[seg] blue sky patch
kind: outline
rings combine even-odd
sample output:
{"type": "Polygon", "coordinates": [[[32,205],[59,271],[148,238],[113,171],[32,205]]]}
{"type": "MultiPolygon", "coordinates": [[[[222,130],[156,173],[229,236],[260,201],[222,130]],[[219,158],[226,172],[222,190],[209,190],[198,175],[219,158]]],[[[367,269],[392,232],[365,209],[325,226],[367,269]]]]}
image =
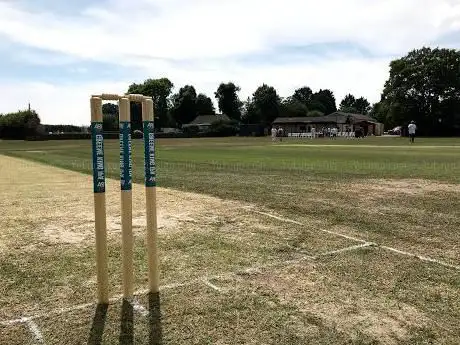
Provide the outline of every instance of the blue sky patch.
{"type": "Polygon", "coordinates": [[[365,58],[369,59],[383,57],[373,53],[361,45],[348,42],[336,41],[338,42],[327,42],[302,45],[279,45],[267,51],[261,53],[239,56],[237,58],[238,62],[245,64],[287,64],[301,62],[307,59],[311,61],[321,61],[325,59],[340,59],[345,56],[348,58],[352,57],[365,58]]]}
{"type": "Polygon", "coordinates": [[[16,0],[15,5],[25,11],[30,12],[51,12],[55,14],[70,16],[78,16],[88,7],[97,5],[103,7],[109,0],[16,0]]]}
{"type": "Polygon", "coordinates": [[[142,75],[142,70],[135,67],[128,67],[96,61],[75,58],[69,55],[54,52],[49,50],[33,48],[0,39],[0,75],[0,79],[14,79],[19,81],[23,80],[26,81],[31,80],[45,82],[65,82],[70,81],[81,82],[97,80],[132,79],[142,75]]]}

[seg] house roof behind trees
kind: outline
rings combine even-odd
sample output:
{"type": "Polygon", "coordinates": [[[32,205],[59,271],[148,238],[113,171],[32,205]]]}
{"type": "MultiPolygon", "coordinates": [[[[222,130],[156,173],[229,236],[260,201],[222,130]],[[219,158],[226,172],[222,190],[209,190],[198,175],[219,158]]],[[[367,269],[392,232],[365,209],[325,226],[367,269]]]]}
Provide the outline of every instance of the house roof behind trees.
{"type": "Polygon", "coordinates": [[[209,115],[200,115],[198,116],[191,122],[187,125],[210,125],[215,122],[220,121],[230,121],[230,119],[227,115],[223,114],[213,114],[209,115]]]}
{"type": "Polygon", "coordinates": [[[349,117],[355,122],[362,122],[377,123],[379,122],[375,119],[367,115],[361,114],[347,113],[338,111],[331,114],[324,116],[327,118],[334,118],[336,117],[343,121],[338,123],[346,123],[346,119],[349,117]]]}
{"type": "Polygon", "coordinates": [[[304,124],[313,123],[319,123],[324,122],[325,115],[321,117],[279,117],[275,119],[273,123],[276,124],[281,124],[281,123],[285,124],[289,124],[306,123],[304,124]]]}
{"type": "Polygon", "coordinates": [[[329,124],[333,123],[342,124],[346,124],[348,119],[353,123],[360,123],[364,122],[371,123],[378,123],[378,121],[371,117],[366,115],[360,114],[355,114],[342,112],[338,111],[325,116],[317,117],[278,117],[272,124],[329,124]]]}

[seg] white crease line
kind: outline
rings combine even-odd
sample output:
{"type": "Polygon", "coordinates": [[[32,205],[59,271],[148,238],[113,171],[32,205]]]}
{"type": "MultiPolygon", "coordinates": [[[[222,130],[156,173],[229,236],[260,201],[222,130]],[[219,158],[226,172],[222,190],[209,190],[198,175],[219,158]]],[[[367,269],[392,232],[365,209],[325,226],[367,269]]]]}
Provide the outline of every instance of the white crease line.
{"type": "Polygon", "coordinates": [[[25,322],[25,318],[21,318],[19,319],[14,319],[0,322],[0,325],[4,326],[8,326],[16,324],[25,322]]]}
{"type": "Polygon", "coordinates": [[[369,242],[364,244],[356,245],[352,246],[336,250],[330,251],[324,253],[318,254],[315,258],[323,256],[327,256],[355,250],[367,247],[376,246],[376,244],[374,243],[369,242]]]}
{"type": "Polygon", "coordinates": [[[88,308],[95,305],[94,303],[85,303],[87,304],[83,304],[70,307],[56,309],[51,311],[47,313],[41,313],[28,317],[19,318],[6,321],[1,321],[0,324],[6,326],[21,323],[23,323],[29,320],[33,320],[54,315],[59,315],[65,313],[74,311],[88,308]]]}
{"type": "MultiPolygon", "coordinates": [[[[245,207],[243,208],[252,212],[267,216],[278,220],[295,224],[304,226],[306,225],[302,223],[294,220],[282,217],[277,216],[270,213],[263,212],[251,209],[249,207],[245,207]]],[[[351,240],[358,242],[368,243],[367,242],[367,241],[350,236],[336,232],[330,231],[331,230],[318,229],[319,231],[338,236],[351,240]]]]}
{"type": "MultiPolygon", "coordinates": [[[[314,256],[305,255],[296,259],[286,260],[282,262],[274,262],[263,265],[250,267],[230,272],[224,273],[220,275],[208,276],[196,278],[183,283],[173,283],[161,286],[160,287],[160,291],[188,286],[201,282],[208,279],[219,279],[230,278],[237,275],[255,273],[259,273],[261,270],[278,266],[284,266],[302,262],[302,261],[315,259],[314,256]]],[[[7,326],[24,322],[27,320],[33,320],[52,316],[96,306],[96,303],[87,303],[79,305],[52,310],[46,313],[40,313],[24,318],[22,318],[0,321],[0,325],[7,326]]],[[[119,294],[109,299],[109,303],[117,302],[123,298],[123,295],[119,294]]],[[[133,295],[136,296],[148,293],[149,289],[143,289],[136,291],[133,295]]]]}
{"type": "Polygon", "coordinates": [[[133,309],[140,313],[142,316],[147,317],[149,315],[149,311],[140,304],[135,301],[131,301],[131,303],[133,307],[133,309]]]}
{"type": "Polygon", "coordinates": [[[252,211],[252,212],[260,214],[265,215],[272,218],[286,222],[294,223],[295,224],[300,225],[304,225],[303,223],[299,222],[289,219],[281,217],[268,213],[255,210],[247,208],[244,208],[244,209],[252,211]]]}
{"type": "MultiPolygon", "coordinates": [[[[376,243],[372,243],[372,245],[378,247],[404,255],[408,256],[412,256],[417,258],[423,261],[429,262],[436,263],[445,267],[452,268],[460,271],[460,266],[451,264],[438,260],[428,257],[399,250],[395,248],[380,245],[376,243]]],[[[292,223],[300,225],[305,225],[301,223],[287,218],[285,218],[276,216],[272,214],[255,210],[250,207],[243,207],[243,209],[256,213],[268,216],[269,217],[283,221],[292,223]]],[[[319,231],[324,232],[359,242],[363,242],[364,247],[369,242],[350,236],[335,232],[327,230],[322,229],[318,229],[319,231]]]]}
{"type": "Polygon", "coordinates": [[[323,232],[337,236],[347,239],[352,240],[358,242],[368,243],[367,242],[367,241],[343,234],[327,230],[321,229],[318,230],[322,232],[323,232]]]}
{"type": "MultiPolygon", "coordinates": [[[[52,310],[47,313],[39,313],[29,317],[14,319],[0,322],[0,325],[7,326],[20,323],[24,323],[28,320],[33,320],[62,314],[84,309],[98,305],[94,303],[87,303],[85,304],[77,305],[72,307],[60,308],[52,310]]],[[[172,289],[189,285],[194,283],[199,280],[197,278],[195,281],[191,281],[184,283],[176,283],[165,285],[160,287],[160,291],[168,289],[172,289]]],[[[113,296],[109,299],[109,303],[117,302],[123,298],[122,294],[113,296]]],[[[134,296],[145,294],[149,292],[148,288],[134,292],[134,296]]]]}
{"type": "Polygon", "coordinates": [[[411,256],[419,259],[420,260],[428,262],[436,263],[440,265],[458,270],[460,270],[460,266],[451,264],[438,260],[428,257],[419,255],[404,251],[396,249],[391,247],[385,246],[380,246],[380,248],[388,250],[397,253],[408,256],[411,256]]]}
{"type": "MultiPolygon", "coordinates": [[[[208,276],[196,278],[183,283],[174,283],[160,286],[160,291],[193,285],[193,284],[201,282],[205,279],[218,279],[229,278],[238,274],[256,272],[263,269],[278,266],[288,265],[315,258],[311,256],[303,256],[303,257],[286,261],[251,267],[221,274],[221,275],[208,276]]],[[[27,320],[33,320],[74,311],[96,306],[96,303],[87,303],[85,304],[52,310],[46,313],[39,313],[29,317],[9,320],[4,321],[0,321],[0,325],[6,326],[25,322],[27,320]]],[[[109,299],[109,303],[117,302],[123,298],[123,295],[119,294],[109,299]]],[[[145,294],[150,291],[147,289],[135,291],[134,296],[145,294]]]]}
{"type": "Polygon", "coordinates": [[[222,289],[219,287],[211,283],[208,279],[204,278],[203,281],[205,285],[219,292],[222,292],[222,289]]]}
{"type": "Polygon", "coordinates": [[[40,344],[45,344],[42,333],[41,332],[38,326],[32,319],[28,318],[23,318],[23,322],[27,325],[29,329],[33,334],[36,341],[40,344]]]}
{"type": "MultiPolygon", "coordinates": [[[[194,284],[209,279],[219,279],[228,278],[243,274],[260,273],[261,270],[278,266],[286,266],[308,260],[314,260],[319,256],[330,255],[335,253],[339,253],[359,248],[370,246],[374,246],[393,251],[402,254],[421,258],[416,255],[389,247],[379,245],[375,243],[363,241],[363,244],[345,248],[313,256],[305,255],[296,259],[286,260],[282,262],[274,262],[263,265],[250,267],[218,275],[202,277],[190,280],[184,283],[174,283],[165,285],[160,287],[160,291],[193,285],[194,284]]],[[[64,313],[87,308],[95,305],[95,303],[88,303],[71,307],[57,309],[46,313],[37,314],[26,318],[22,318],[3,321],[0,321],[0,325],[6,326],[24,322],[28,320],[32,320],[53,315],[58,315],[64,313]]],[[[459,266],[452,265],[428,258],[422,257],[426,260],[432,261],[453,268],[460,269],[459,266]]],[[[134,293],[135,296],[145,294],[150,291],[147,289],[143,289],[134,293]]],[[[124,296],[118,295],[108,300],[112,303],[118,301],[124,296]]]]}
{"type": "Polygon", "coordinates": [[[313,260],[315,258],[312,256],[305,255],[297,259],[285,260],[287,261],[269,263],[264,265],[256,266],[238,270],[233,272],[228,272],[228,273],[216,276],[208,277],[208,279],[217,279],[230,278],[234,276],[238,276],[244,274],[250,274],[254,273],[257,274],[261,273],[263,269],[271,268],[279,266],[290,266],[288,265],[299,263],[303,261],[309,260],[313,260]]]}

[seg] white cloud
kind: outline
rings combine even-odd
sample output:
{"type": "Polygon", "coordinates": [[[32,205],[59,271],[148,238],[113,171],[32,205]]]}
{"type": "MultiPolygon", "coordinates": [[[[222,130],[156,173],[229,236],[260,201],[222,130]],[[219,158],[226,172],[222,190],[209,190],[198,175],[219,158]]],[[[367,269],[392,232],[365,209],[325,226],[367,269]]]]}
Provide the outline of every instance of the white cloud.
{"type": "Polygon", "coordinates": [[[282,43],[306,43],[343,40],[361,43],[372,51],[398,53],[430,41],[449,30],[460,17],[460,4],[447,0],[424,0],[422,6],[419,0],[350,0],[345,2],[338,0],[295,0],[273,1],[251,0],[225,0],[217,1],[203,0],[187,1],[183,0],[169,1],[142,0],[132,1],[111,0],[111,5],[93,6],[84,10],[79,17],[65,17],[51,13],[29,13],[14,6],[14,2],[0,2],[0,31],[17,42],[67,53],[86,58],[107,59],[120,59],[134,53],[141,55],[174,58],[223,57],[236,54],[255,52],[282,43]]]}
{"type": "MultiPolygon", "coordinates": [[[[338,103],[346,93],[351,92],[357,96],[363,96],[374,101],[378,100],[380,90],[387,76],[386,60],[378,60],[369,63],[359,59],[314,64],[305,63],[287,66],[254,67],[248,68],[236,67],[207,72],[199,70],[179,70],[170,66],[163,74],[168,76],[177,87],[187,84],[193,84],[199,92],[204,92],[212,98],[220,81],[235,81],[241,88],[240,96],[243,100],[254,92],[256,88],[264,82],[275,87],[281,96],[289,96],[296,88],[307,84],[315,90],[332,86],[338,103]]],[[[0,85],[0,92],[2,99],[0,111],[14,111],[20,108],[26,108],[29,101],[32,107],[38,111],[43,123],[54,124],[66,123],[80,125],[89,123],[89,98],[91,94],[106,93],[122,93],[126,91],[130,83],[137,80],[116,81],[94,82],[83,84],[70,84],[58,85],[46,83],[26,82],[12,82],[0,85]]]]}
{"type": "MultiPolygon", "coordinates": [[[[456,0],[401,0],[325,0],[321,1],[303,0],[265,1],[259,0],[110,0],[110,4],[93,5],[69,16],[48,12],[28,12],[26,7],[19,7],[13,2],[0,2],[0,37],[29,46],[66,54],[69,60],[45,58],[44,63],[59,65],[69,61],[88,59],[116,64],[128,68],[142,68],[146,77],[167,76],[178,86],[188,83],[195,85],[199,91],[212,96],[220,81],[233,80],[242,87],[241,98],[247,98],[263,81],[275,86],[282,96],[286,96],[298,86],[308,85],[315,89],[332,88],[338,101],[348,92],[377,101],[387,75],[389,59],[373,59],[339,56],[279,64],[266,62],[260,65],[240,63],[233,57],[271,50],[277,46],[298,45],[327,42],[348,42],[359,44],[375,54],[386,56],[405,53],[409,50],[431,42],[459,27],[460,19],[460,3],[456,0]],[[152,57],[179,59],[198,59],[192,66],[178,66],[152,57]]],[[[0,84],[2,99],[0,111],[15,110],[19,104],[27,104],[28,99],[39,110],[44,122],[53,123],[71,122],[79,124],[87,122],[89,96],[92,92],[111,91],[123,92],[133,80],[111,81],[95,81],[85,84],[39,84],[32,78],[27,81],[0,84]]],[[[18,58],[36,60],[32,54],[18,58]]]]}
{"type": "Polygon", "coordinates": [[[0,93],[2,97],[2,111],[6,112],[26,109],[30,101],[31,108],[37,111],[41,119],[42,123],[51,124],[63,124],[88,125],[90,117],[89,103],[90,95],[101,93],[101,91],[108,93],[122,93],[126,91],[126,84],[123,82],[98,82],[81,85],[59,85],[37,82],[8,82],[10,83],[0,84],[0,93]]]}

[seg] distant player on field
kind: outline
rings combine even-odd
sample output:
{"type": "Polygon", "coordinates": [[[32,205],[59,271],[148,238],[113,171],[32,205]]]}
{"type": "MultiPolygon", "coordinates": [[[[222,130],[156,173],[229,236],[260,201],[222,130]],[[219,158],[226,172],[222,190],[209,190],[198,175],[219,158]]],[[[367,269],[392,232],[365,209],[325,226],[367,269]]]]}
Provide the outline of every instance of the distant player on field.
{"type": "Polygon", "coordinates": [[[417,127],[414,121],[410,121],[412,122],[408,125],[408,131],[411,143],[414,143],[415,139],[415,135],[417,127]]]}
{"type": "Polygon", "coordinates": [[[280,141],[282,141],[283,133],[283,128],[280,127],[278,130],[278,135],[280,139],[280,141]]]}
{"type": "Polygon", "coordinates": [[[272,140],[273,142],[276,141],[277,133],[277,129],[274,127],[272,127],[271,132],[272,140]]]}

